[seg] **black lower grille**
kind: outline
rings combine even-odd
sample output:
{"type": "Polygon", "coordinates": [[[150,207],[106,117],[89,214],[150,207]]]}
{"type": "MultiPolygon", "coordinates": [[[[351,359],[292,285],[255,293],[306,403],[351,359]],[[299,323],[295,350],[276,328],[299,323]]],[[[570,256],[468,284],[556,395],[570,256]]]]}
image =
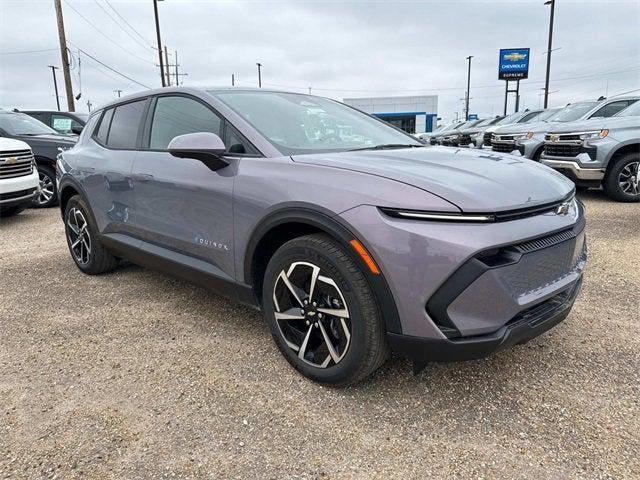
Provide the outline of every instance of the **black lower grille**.
{"type": "Polygon", "coordinates": [[[552,156],[559,156],[574,157],[581,153],[582,147],[579,145],[563,144],[554,144],[545,144],[545,154],[552,156]]]}
{"type": "Polygon", "coordinates": [[[468,145],[472,143],[471,136],[471,135],[464,134],[459,137],[459,142],[458,140],[459,145],[468,145]]]}
{"type": "Polygon", "coordinates": [[[485,133],[483,137],[483,141],[484,145],[489,146],[493,145],[492,144],[492,133],[485,133]]]}
{"type": "Polygon", "coordinates": [[[492,145],[492,150],[495,151],[503,153],[509,153],[515,149],[515,147],[513,144],[495,143],[493,144],[492,145]]]}
{"type": "Polygon", "coordinates": [[[23,197],[34,193],[36,189],[32,187],[32,189],[18,191],[1,194],[0,195],[0,200],[9,200],[23,197]]]}

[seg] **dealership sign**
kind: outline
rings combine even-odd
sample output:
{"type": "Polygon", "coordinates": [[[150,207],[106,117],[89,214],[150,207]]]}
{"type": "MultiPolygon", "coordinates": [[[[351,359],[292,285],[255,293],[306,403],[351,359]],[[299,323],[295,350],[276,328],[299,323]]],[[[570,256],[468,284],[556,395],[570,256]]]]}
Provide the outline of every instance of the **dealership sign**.
{"type": "Polygon", "coordinates": [[[499,59],[499,79],[506,80],[518,80],[528,78],[530,48],[520,48],[518,49],[501,49],[499,59]]]}

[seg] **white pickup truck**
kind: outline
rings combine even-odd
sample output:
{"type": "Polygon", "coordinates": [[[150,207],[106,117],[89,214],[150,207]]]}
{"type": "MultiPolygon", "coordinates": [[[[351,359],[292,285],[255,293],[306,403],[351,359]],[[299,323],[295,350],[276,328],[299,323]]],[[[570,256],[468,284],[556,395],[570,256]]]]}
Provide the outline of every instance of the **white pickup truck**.
{"type": "Polygon", "coordinates": [[[4,217],[14,215],[29,207],[33,198],[39,194],[39,178],[33,154],[29,145],[22,141],[18,140],[0,137],[0,216],[4,217]]]}

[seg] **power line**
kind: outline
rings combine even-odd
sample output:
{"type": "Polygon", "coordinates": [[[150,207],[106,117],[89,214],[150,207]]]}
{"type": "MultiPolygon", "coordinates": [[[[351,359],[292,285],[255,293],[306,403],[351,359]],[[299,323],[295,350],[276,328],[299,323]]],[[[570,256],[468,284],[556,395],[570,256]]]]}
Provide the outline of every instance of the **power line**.
{"type": "Polygon", "coordinates": [[[89,20],[83,15],[72,5],[66,0],[64,0],[65,4],[70,7],[73,11],[83,19],[99,33],[105,38],[122,50],[132,56],[142,61],[153,64],[153,63],[148,60],[141,57],[131,52],[115,41],[101,30],[93,23],[89,20]]]}
{"type": "Polygon", "coordinates": [[[150,47],[139,40],[135,37],[127,30],[126,30],[116,18],[97,1],[99,0],[93,0],[103,12],[108,15],[111,20],[127,35],[139,45],[143,47],[146,50],[150,49],[150,47]]]}
{"type": "Polygon", "coordinates": [[[144,37],[125,19],[115,8],[109,1],[110,0],[105,0],[106,3],[121,20],[142,40],[147,44],[151,44],[154,42],[148,42],[148,40],[144,37]]]}
{"type": "Polygon", "coordinates": [[[57,51],[60,49],[56,48],[51,48],[53,49],[32,50],[18,51],[0,52],[0,55],[7,55],[24,54],[39,53],[44,52],[57,51]]]}
{"type": "Polygon", "coordinates": [[[126,79],[138,85],[148,89],[152,88],[134,79],[101,61],[84,50],[69,42],[76,48],[86,56],[104,67],[126,79]]]}

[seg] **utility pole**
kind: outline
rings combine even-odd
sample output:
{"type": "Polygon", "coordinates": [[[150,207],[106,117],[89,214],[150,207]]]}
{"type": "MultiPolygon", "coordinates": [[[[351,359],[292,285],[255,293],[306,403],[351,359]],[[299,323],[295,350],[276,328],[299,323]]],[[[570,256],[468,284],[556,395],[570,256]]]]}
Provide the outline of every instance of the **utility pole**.
{"type": "Polygon", "coordinates": [[[56,75],[55,70],[59,68],[52,65],[47,66],[52,69],[53,78],[55,94],[57,105],[57,110],[60,111],[60,104],[58,91],[56,75]]]}
{"type": "Polygon", "coordinates": [[[86,100],[88,101],[86,102],[89,113],[91,112],[91,110],[92,102],[90,100],[86,100]]]}
{"type": "Polygon", "coordinates": [[[159,0],[153,0],[154,8],[155,21],[157,41],[157,47],[159,58],[159,62],[161,81],[162,87],[166,86],[164,74],[164,68],[162,51],[162,47],[159,22],[157,2],[159,0]]]}
{"type": "Polygon", "coordinates": [[[543,4],[550,5],[550,17],[548,37],[548,47],[547,54],[545,86],[544,106],[545,110],[548,106],[549,86],[550,74],[551,58],[552,46],[553,28],[555,8],[555,0],[548,0],[543,4]]]}
{"type": "Polygon", "coordinates": [[[261,70],[262,64],[260,63],[256,63],[258,70],[258,85],[260,89],[261,87],[261,70]]]}
{"type": "Polygon", "coordinates": [[[122,90],[118,89],[113,91],[115,92],[113,93],[117,93],[118,98],[121,98],[121,94],[122,90]]]}
{"type": "Polygon", "coordinates": [[[312,88],[310,85],[308,88],[308,93],[311,94],[312,92],[312,88]]]}
{"type": "Polygon", "coordinates": [[[164,49],[165,59],[166,85],[167,86],[171,87],[171,79],[170,75],[169,62],[167,46],[165,44],[164,49]]]}
{"type": "Polygon", "coordinates": [[[68,52],[67,50],[64,26],[62,9],[60,0],[54,0],[57,22],[59,40],[62,63],[67,101],[68,111],[72,112],[75,111],[73,91],[70,72],[68,52]]]}
{"type": "Polygon", "coordinates": [[[231,76],[231,85],[234,86],[235,86],[235,76],[233,73],[231,76]]]}
{"type": "Polygon", "coordinates": [[[470,78],[471,64],[471,60],[474,56],[469,56],[467,57],[468,63],[468,71],[467,88],[465,102],[465,120],[468,121],[469,119],[469,109],[470,87],[470,78]]]}
{"type": "Polygon", "coordinates": [[[178,55],[177,50],[174,50],[175,58],[175,85],[178,86],[179,86],[179,74],[178,70],[179,66],[178,61],[178,55]]]}

